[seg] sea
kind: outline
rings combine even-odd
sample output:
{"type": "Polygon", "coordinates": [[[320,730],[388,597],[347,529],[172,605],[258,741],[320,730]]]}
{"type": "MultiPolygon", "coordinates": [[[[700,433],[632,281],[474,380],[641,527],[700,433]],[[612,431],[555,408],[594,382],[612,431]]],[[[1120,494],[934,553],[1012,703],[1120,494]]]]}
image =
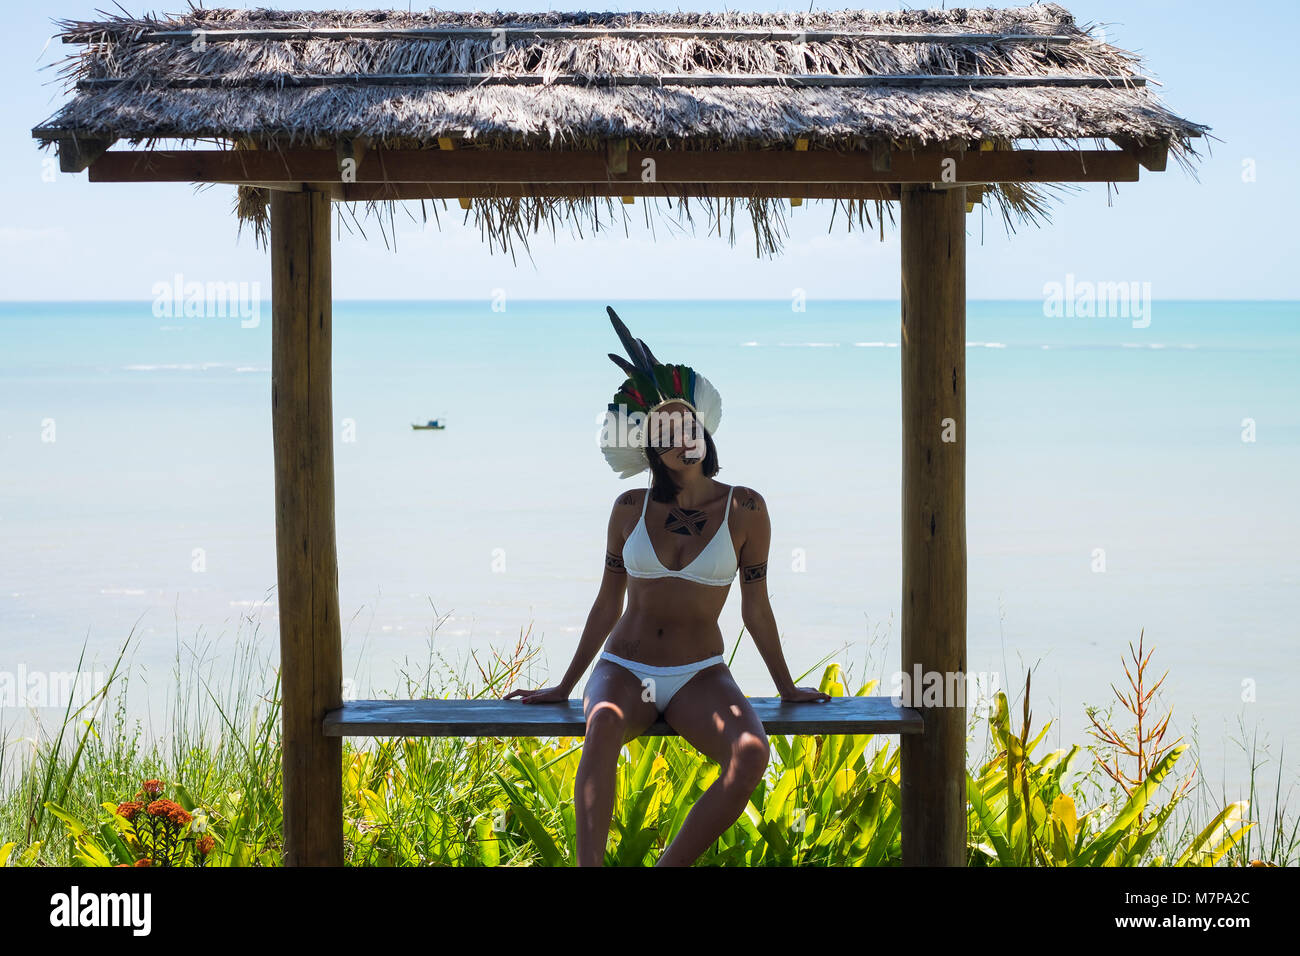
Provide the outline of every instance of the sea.
{"type": "MultiPolygon", "coordinates": [[[[334,304],[333,383],[339,585],[348,696],[402,696],[413,675],[444,667],[473,683],[524,644],[535,651],[510,686],[548,687],[570,663],[602,576],[607,518],[614,498],[648,478],[618,479],[596,447],[601,418],[623,376],[606,353],[623,354],[604,308],[610,304],[662,361],[691,363],[722,395],[718,480],[760,490],[773,523],[768,588],[787,663],[802,686],[816,686],[827,663],[839,663],[853,692],[870,679],[892,694],[900,665],[901,513],[899,302],[730,300],[339,301],[334,304]],[[411,429],[437,417],[444,430],[411,429]]],[[[967,313],[968,670],[981,682],[976,708],[1005,691],[1018,731],[1028,679],[1033,733],[1051,724],[1037,751],[1098,744],[1090,711],[1132,729],[1117,695],[1127,694],[1140,639],[1153,713],[1171,713],[1164,743],[1191,743],[1216,799],[1246,799],[1253,761],[1259,786],[1294,786],[1300,714],[1295,685],[1300,669],[1300,302],[1152,301],[1140,317],[1065,310],[1037,301],[970,301],[967,313]]],[[[183,694],[203,695],[181,677],[201,657],[217,676],[247,640],[278,661],[269,301],[196,316],[160,295],[152,301],[0,303],[0,721],[7,747],[20,749],[62,721],[52,675],[108,673],[130,634],[128,716],[162,738],[183,694]]],[[[773,695],[773,680],[741,624],[738,585],[719,619],[736,679],[750,696],[773,695]]]]}

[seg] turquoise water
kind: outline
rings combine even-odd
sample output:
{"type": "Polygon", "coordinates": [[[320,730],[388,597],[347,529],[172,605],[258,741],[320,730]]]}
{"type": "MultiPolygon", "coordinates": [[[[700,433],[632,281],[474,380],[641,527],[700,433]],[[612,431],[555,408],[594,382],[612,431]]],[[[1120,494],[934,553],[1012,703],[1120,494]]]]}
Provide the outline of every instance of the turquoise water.
{"type": "MultiPolygon", "coordinates": [[[[1300,306],[1296,302],[1155,302],[1145,329],[1126,318],[1048,318],[1039,302],[971,302],[967,316],[969,665],[1014,695],[1032,666],[1034,722],[1058,721],[1047,743],[1087,743],[1084,704],[1106,704],[1125,679],[1121,659],[1144,627],[1155,676],[1168,670],[1163,702],[1174,707],[1173,734],[1199,734],[1204,768],[1235,799],[1248,762],[1230,740],[1256,728],[1276,759],[1300,726],[1293,692],[1299,634],[1300,306]]],[[[335,311],[336,496],[345,665],[359,695],[390,686],[403,660],[424,660],[430,643],[450,660],[511,646],[529,625],[545,650],[534,680],[556,679],[568,663],[600,579],[610,502],[645,476],[619,482],[595,447],[599,416],[622,377],[605,353],[621,351],[600,302],[511,302],[503,313],[486,302],[337,303],[335,311]],[[447,416],[446,432],[412,432],[409,423],[447,416]]],[[[103,664],[138,620],[151,694],[165,700],[175,646],[201,632],[220,644],[249,615],[273,636],[275,568],[268,302],[250,329],[238,317],[158,318],[149,302],[0,304],[0,672],[73,669],[83,640],[103,664]]],[[[798,675],[826,655],[885,686],[898,663],[900,426],[897,302],[811,302],[799,313],[787,302],[612,302],[662,360],[693,363],[723,394],[719,479],[760,489],[773,512],[770,594],[792,669],[798,675]]],[[[733,669],[749,694],[774,692],[760,657],[746,640],[733,669]]],[[[734,587],[720,625],[727,636],[740,634],[739,596],[734,587]]],[[[21,708],[0,707],[7,735],[26,718],[21,708]]]]}

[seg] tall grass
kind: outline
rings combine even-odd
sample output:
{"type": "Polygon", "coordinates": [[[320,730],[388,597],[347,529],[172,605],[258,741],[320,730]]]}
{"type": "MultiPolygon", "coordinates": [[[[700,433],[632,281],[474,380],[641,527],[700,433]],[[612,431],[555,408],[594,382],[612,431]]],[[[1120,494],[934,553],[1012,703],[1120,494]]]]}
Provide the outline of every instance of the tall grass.
{"type": "MultiPolygon", "coordinates": [[[[165,736],[155,739],[126,715],[133,628],[102,691],[82,708],[64,710],[60,726],[29,741],[6,741],[0,755],[0,865],[131,865],[151,856],[135,827],[155,821],[121,806],[154,780],[212,836],[206,866],[281,865],[281,765],[277,647],[248,616],[251,634],[229,653],[202,637],[177,650],[165,736]]],[[[1091,712],[1097,743],[1035,754],[1051,723],[1033,731],[1029,674],[1015,703],[999,692],[991,716],[969,708],[968,740],[982,740],[984,750],[967,772],[969,865],[1290,865],[1297,860],[1297,821],[1286,810],[1280,761],[1273,793],[1275,810],[1263,821],[1249,817],[1256,797],[1257,749],[1252,749],[1249,801],[1214,800],[1200,774],[1193,744],[1161,741],[1168,717],[1155,713],[1140,649],[1129,695],[1115,692],[1129,719],[1117,728],[1110,713],[1091,712]],[[1018,704],[1020,728],[1012,727],[1011,709],[1018,704]]],[[[378,866],[458,865],[463,866],[571,865],[575,857],[573,788],[582,738],[345,738],[341,773],[346,863],[378,866]]],[[[901,860],[898,739],[871,735],[772,736],[772,764],[740,819],[702,856],[697,865],[897,865],[901,860]]],[[[616,771],[617,798],[606,857],[608,865],[645,866],[655,861],[720,768],[677,737],[642,737],[625,746],[616,771]]],[[[427,659],[401,668],[393,697],[499,698],[512,687],[530,685],[539,650],[523,631],[513,647],[476,654],[457,667],[430,648],[427,659]]],[[[820,662],[820,688],[838,697],[851,687],[839,664],[820,662]]],[[[857,684],[856,695],[880,693],[873,679],[857,684]]]]}

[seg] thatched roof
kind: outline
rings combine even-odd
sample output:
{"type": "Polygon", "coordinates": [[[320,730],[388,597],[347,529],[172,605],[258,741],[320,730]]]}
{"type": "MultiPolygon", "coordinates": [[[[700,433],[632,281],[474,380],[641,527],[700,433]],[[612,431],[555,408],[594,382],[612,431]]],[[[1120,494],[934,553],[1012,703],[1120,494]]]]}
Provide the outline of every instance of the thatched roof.
{"type": "MultiPolygon", "coordinates": [[[[161,139],[212,140],[258,149],[331,145],[346,139],[391,148],[435,147],[440,136],[498,149],[593,148],[611,138],[627,138],[635,148],[727,149],[792,148],[797,137],[814,149],[862,148],[880,140],[902,149],[1045,138],[1071,143],[1110,138],[1161,144],[1190,171],[1194,140],[1209,128],[1178,117],[1158,102],[1135,55],[1094,39],[1060,5],[1038,4],[1022,8],[788,13],[430,13],[197,9],[178,16],[58,22],[63,41],[83,46],[60,70],[76,91],[70,102],[32,132],[44,145],[69,136],[151,143],[161,139]]],[[[992,188],[1005,213],[1031,220],[1044,211],[1041,187],[1006,182],[992,188]]],[[[781,200],[757,199],[758,203],[765,218],[781,200]]],[[[570,215],[584,200],[550,201],[567,203],[570,215]]],[[[256,196],[243,196],[241,207],[256,206],[256,196]]]]}

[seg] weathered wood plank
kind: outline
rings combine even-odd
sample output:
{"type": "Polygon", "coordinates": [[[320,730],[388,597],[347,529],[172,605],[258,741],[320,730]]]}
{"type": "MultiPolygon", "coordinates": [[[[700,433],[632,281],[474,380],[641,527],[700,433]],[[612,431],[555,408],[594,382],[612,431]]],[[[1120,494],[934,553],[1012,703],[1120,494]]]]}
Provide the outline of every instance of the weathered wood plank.
{"type": "Polygon", "coordinates": [[[1164,142],[1139,143],[1135,138],[1118,136],[1110,138],[1120,147],[1135,157],[1142,167],[1154,172],[1166,171],[1167,165],[1169,142],[1164,142]]]}
{"type": "MultiPolygon", "coordinates": [[[[322,726],[325,736],[583,736],[586,729],[581,700],[573,699],[563,703],[525,704],[517,700],[363,700],[349,701],[326,714],[322,726]]],[[[789,703],[776,698],[750,698],[750,702],[770,734],[921,734],[923,729],[918,710],[896,706],[888,696],[837,697],[829,701],[789,703]]],[[[654,736],[677,736],[676,732],[661,719],[645,733],[654,736]]]]}
{"type": "MultiPolygon", "coordinates": [[[[356,183],[433,182],[496,183],[640,183],[648,160],[653,171],[652,181],[660,183],[777,183],[1084,182],[1138,181],[1138,159],[1124,150],[892,151],[888,170],[876,169],[880,156],[869,151],[796,150],[628,150],[627,173],[609,173],[605,150],[548,150],[526,151],[486,149],[426,150],[374,150],[368,152],[355,170],[356,183]]],[[[88,175],[91,182],[341,182],[339,163],[334,150],[258,150],[108,151],[89,166],[88,175]]]]}
{"type": "MultiPolygon", "coordinates": [[[[966,864],[965,687],[948,684],[951,674],[965,680],[967,594],[965,488],[966,435],[965,366],[965,190],[905,186],[900,203],[901,276],[902,494],[902,548],[901,659],[903,675],[937,675],[945,688],[960,689],[963,697],[920,708],[927,731],[923,737],[902,737],[900,766],[902,842],[905,865],[962,866],[966,864]]],[[[902,701],[920,705],[923,687],[902,701]]]]}
{"type": "Polygon", "coordinates": [[[684,193],[692,198],[778,198],[801,197],[813,199],[837,198],[894,201],[899,198],[899,185],[892,183],[717,183],[688,185],[631,182],[603,183],[503,183],[499,184],[379,183],[344,184],[341,193],[342,201],[357,201],[521,197],[571,198],[640,196],[680,198],[684,193]]]}
{"type": "Polygon", "coordinates": [[[321,736],[320,726],[326,712],[342,703],[341,623],[338,603],[332,435],[330,202],[327,195],[312,191],[271,193],[272,343],[271,383],[281,679],[284,865],[342,865],[341,740],[321,736]]]}
{"type": "Polygon", "coordinates": [[[76,173],[88,168],[91,163],[109,149],[116,140],[109,138],[89,138],[70,136],[59,138],[57,148],[61,172],[76,173]]]}

